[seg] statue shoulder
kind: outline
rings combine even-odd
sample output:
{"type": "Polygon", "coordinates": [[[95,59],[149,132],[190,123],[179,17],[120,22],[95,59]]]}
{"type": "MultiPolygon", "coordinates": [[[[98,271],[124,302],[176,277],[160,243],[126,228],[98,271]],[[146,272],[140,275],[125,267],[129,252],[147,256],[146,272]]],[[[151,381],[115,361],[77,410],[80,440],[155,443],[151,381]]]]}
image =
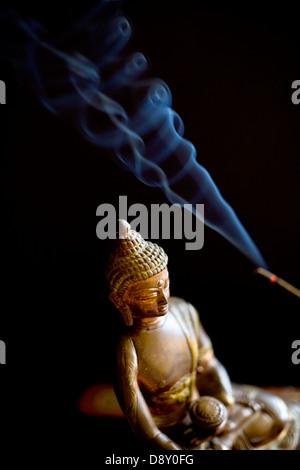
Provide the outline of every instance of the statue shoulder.
{"type": "Polygon", "coordinates": [[[180,314],[185,317],[191,319],[196,328],[198,326],[200,322],[199,318],[199,314],[197,310],[192,304],[185,300],[181,298],[172,296],[169,301],[170,309],[176,316],[176,312],[180,311],[180,314]]]}
{"type": "Polygon", "coordinates": [[[213,350],[211,341],[204,328],[200,320],[198,312],[194,306],[190,303],[180,298],[176,297],[170,297],[170,310],[180,323],[184,323],[188,327],[190,332],[192,331],[196,334],[199,350],[200,355],[205,355],[207,351],[213,350]]]}

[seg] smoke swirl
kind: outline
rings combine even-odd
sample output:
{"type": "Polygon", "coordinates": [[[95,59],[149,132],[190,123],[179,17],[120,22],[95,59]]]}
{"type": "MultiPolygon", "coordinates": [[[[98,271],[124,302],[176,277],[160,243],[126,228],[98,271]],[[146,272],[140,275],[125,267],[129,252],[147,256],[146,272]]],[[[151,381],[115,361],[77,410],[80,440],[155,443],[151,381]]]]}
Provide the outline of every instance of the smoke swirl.
{"type": "Polygon", "coordinates": [[[172,108],[172,96],[168,87],[162,80],[145,78],[147,61],[143,54],[138,52],[127,57],[123,52],[131,34],[130,23],[119,11],[116,0],[103,0],[87,15],[65,33],[52,37],[38,24],[33,21],[25,21],[9,13],[9,19],[25,34],[26,42],[14,43],[10,50],[17,73],[34,90],[45,107],[53,113],[71,120],[84,138],[100,148],[110,149],[124,167],[134,173],[139,180],[150,186],[160,188],[171,203],[192,204],[195,216],[200,217],[195,208],[197,203],[205,204],[205,224],[218,232],[237,248],[257,266],[267,266],[261,254],[231,207],[223,198],[206,169],[197,162],[196,148],[183,137],[184,127],[180,117],[172,108]]]}

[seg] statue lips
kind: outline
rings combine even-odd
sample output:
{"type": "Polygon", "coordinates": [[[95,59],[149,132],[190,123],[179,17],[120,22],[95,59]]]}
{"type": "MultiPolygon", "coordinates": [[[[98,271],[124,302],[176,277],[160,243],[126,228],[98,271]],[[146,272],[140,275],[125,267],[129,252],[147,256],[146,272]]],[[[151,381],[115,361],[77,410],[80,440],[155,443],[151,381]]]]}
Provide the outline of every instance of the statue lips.
{"type": "Polygon", "coordinates": [[[158,308],[158,312],[161,314],[166,314],[168,311],[169,305],[167,304],[164,305],[158,308]]]}

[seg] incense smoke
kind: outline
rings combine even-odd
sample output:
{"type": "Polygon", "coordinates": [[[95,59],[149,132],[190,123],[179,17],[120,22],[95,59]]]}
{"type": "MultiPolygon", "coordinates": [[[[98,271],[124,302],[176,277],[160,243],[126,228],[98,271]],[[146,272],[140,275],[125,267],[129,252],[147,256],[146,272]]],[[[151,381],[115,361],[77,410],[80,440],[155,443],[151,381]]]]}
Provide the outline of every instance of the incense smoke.
{"type": "Polygon", "coordinates": [[[48,37],[43,27],[33,21],[26,22],[14,16],[13,22],[25,33],[26,41],[13,46],[14,65],[19,76],[31,86],[41,101],[52,113],[71,119],[79,131],[88,141],[99,147],[111,150],[125,168],[133,172],[139,180],[150,186],[161,188],[171,204],[205,204],[205,224],[218,232],[250,259],[257,266],[267,266],[254,243],[230,206],[223,198],[206,169],[197,162],[195,147],[183,138],[184,128],[181,119],[172,108],[172,95],[167,85],[162,80],[142,78],[147,68],[147,59],[139,52],[127,57],[122,52],[131,35],[131,27],[126,18],[121,15],[114,0],[102,0],[94,9],[67,32],[55,37],[48,37]]]}

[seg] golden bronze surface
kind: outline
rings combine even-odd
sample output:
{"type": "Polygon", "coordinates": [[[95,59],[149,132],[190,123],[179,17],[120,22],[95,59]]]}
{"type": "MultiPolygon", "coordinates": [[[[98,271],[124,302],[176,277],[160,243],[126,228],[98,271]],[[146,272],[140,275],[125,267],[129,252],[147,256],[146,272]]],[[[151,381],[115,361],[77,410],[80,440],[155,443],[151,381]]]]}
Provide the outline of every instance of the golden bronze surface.
{"type": "Polygon", "coordinates": [[[197,310],[190,304],[182,299],[170,296],[170,282],[167,267],[167,255],[157,245],[145,241],[124,222],[122,236],[118,241],[117,248],[109,263],[107,277],[111,291],[110,298],[122,315],[128,329],[119,341],[117,349],[117,369],[116,392],[122,409],[133,430],[140,438],[165,449],[300,449],[300,404],[290,398],[281,398],[256,387],[232,385],[225,369],[215,356],[211,342],[200,322],[197,310]]]}

